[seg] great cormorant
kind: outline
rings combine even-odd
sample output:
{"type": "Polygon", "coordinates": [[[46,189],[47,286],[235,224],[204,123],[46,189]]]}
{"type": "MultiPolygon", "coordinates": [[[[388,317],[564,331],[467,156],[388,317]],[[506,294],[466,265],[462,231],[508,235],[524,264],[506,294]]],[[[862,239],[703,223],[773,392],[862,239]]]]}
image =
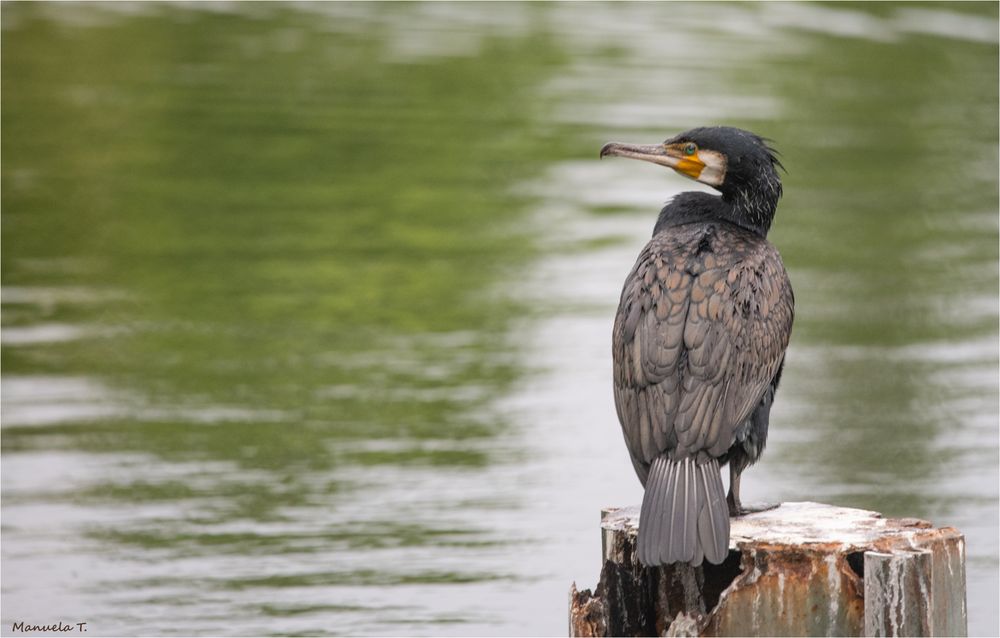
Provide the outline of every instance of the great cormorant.
{"type": "Polygon", "coordinates": [[[759,458],[765,445],[770,409],[781,375],[793,320],[794,295],[779,253],[766,239],[782,190],[775,151],[758,135],[731,127],[695,128],[656,145],[606,144],[599,154],[628,157],[656,163],[710,186],[721,195],[687,191],[676,196],[660,212],[652,236],[625,281],[613,329],[613,367],[615,404],[632,462],[645,491],[640,516],[638,559],[646,566],[683,562],[699,565],[703,558],[718,565],[728,556],[730,517],[743,513],[739,497],[740,473],[759,458]],[[730,472],[729,496],[725,493],[719,468],[729,462],[730,472]]]}

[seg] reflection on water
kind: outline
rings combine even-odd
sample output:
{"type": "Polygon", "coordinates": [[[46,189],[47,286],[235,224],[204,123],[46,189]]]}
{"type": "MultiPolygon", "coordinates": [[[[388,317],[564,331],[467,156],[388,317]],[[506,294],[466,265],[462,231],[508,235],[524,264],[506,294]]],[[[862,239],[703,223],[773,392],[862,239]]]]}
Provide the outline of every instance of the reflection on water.
{"type": "Polygon", "coordinates": [[[606,140],[654,141],[693,125],[720,121],[750,127],[776,140],[789,171],[774,233],[797,290],[796,326],[768,453],[745,481],[749,499],[822,500],[957,525],[968,535],[970,631],[981,636],[997,632],[997,217],[997,11],[995,5],[608,5],[336,4],[302,6],[3,5],[3,100],[3,621],[85,620],[93,634],[563,634],[568,582],[593,583],[598,575],[597,510],[641,498],[611,408],[608,334],[620,286],[664,199],[690,185],[651,166],[595,161],[606,140]]]}

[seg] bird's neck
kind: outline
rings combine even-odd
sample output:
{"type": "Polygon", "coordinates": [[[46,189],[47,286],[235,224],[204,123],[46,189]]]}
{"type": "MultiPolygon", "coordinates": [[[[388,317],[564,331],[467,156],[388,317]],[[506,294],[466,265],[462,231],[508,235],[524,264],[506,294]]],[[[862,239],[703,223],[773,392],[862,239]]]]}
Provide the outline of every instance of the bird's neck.
{"type": "Polygon", "coordinates": [[[733,223],[748,229],[766,238],[774,218],[778,201],[782,192],[780,182],[772,182],[765,180],[761,183],[738,187],[729,192],[724,192],[721,198],[720,216],[733,223]]]}
{"type": "Polygon", "coordinates": [[[749,196],[737,195],[733,197],[722,196],[696,191],[690,191],[679,194],[662,209],[654,229],[654,235],[666,228],[696,222],[708,222],[720,220],[728,222],[766,238],[776,209],[777,197],[749,196]]]}

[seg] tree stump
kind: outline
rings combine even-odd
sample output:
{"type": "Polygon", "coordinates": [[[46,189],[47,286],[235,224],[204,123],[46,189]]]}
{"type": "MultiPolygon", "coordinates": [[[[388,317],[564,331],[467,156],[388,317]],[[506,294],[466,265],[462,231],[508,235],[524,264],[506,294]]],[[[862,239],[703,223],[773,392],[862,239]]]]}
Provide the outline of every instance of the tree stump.
{"type": "Polygon", "coordinates": [[[951,527],[937,528],[919,519],[888,519],[875,512],[806,502],[783,504],[777,508],[732,519],[729,557],[720,565],[704,564],[696,568],[681,563],[646,570],[635,557],[639,507],[602,511],[603,569],[595,592],[570,587],[569,636],[724,636],[728,635],[819,636],[966,636],[965,551],[963,534],[951,527]]]}

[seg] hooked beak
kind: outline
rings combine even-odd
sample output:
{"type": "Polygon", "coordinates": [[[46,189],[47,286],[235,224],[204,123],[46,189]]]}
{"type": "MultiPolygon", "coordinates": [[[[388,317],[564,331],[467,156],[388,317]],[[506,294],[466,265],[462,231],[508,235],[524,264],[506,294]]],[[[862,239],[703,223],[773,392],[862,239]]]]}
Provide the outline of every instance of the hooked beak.
{"type": "Polygon", "coordinates": [[[611,155],[637,159],[668,167],[692,179],[698,180],[705,165],[696,154],[692,156],[684,156],[680,150],[675,147],[663,144],[645,145],[639,145],[615,142],[611,142],[604,145],[599,153],[601,158],[611,155]]]}

